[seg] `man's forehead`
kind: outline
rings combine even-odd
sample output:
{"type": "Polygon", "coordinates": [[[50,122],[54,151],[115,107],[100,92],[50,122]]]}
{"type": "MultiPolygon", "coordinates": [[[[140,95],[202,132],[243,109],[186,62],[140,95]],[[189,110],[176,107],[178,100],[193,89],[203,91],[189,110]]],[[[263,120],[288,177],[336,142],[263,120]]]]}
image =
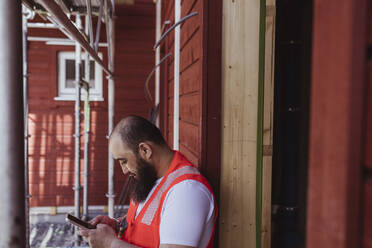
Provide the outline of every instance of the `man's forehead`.
{"type": "Polygon", "coordinates": [[[112,150],[121,150],[121,152],[128,152],[130,151],[129,147],[125,143],[120,136],[121,135],[113,135],[110,137],[109,144],[112,150]]]}

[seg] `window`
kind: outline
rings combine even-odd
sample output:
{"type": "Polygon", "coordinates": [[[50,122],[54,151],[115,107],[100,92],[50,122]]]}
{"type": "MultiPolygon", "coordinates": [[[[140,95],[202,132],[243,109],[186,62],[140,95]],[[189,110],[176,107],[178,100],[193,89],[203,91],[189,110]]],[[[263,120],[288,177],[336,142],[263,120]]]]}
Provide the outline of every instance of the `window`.
{"type": "MultiPolygon", "coordinates": [[[[58,57],[58,96],[53,99],[57,100],[75,100],[75,52],[59,52],[58,57]]],[[[102,90],[102,68],[96,63],[91,58],[90,63],[90,69],[91,73],[89,82],[90,88],[90,101],[103,101],[102,90]]],[[[82,53],[82,66],[81,73],[83,80],[85,74],[84,57],[84,53],[82,53]]],[[[86,96],[86,91],[82,87],[81,93],[81,97],[83,101],[86,96]]],[[[98,55],[102,58],[102,53],[98,55]]]]}

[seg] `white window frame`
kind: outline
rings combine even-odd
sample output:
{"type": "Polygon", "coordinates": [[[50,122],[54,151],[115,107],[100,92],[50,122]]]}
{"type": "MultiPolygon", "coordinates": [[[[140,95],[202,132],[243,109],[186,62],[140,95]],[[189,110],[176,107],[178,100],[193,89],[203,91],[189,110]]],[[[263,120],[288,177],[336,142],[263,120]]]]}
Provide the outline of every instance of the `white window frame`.
{"type": "MultiPolygon", "coordinates": [[[[75,92],[75,88],[66,88],[66,60],[75,60],[75,52],[70,52],[62,51],[58,53],[58,82],[57,80],[58,88],[58,96],[55,97],[54,100],[61,101],[73,101],[76,99],[75,92]]],[[[103,80],[102,76],[103,72],[101,67],[95,61],[95,73],[94,77],[95,83],[95,88],[91,88],[89,92],[89,101],[104,101],[102,89],[103,80]]],[[[85,100],[86,96],[86,91],[82,86],[81,95],[81,100],[85,100]]],[[[102,59],[102,54],[98,52],[98,56],[102,59]]],[[[84,52],[81,58],[85,58],[84,52]]],[[[94,61],[91,57],[89,61],[94,61]]],[[[82,59],[82,63],[84,66],[84,60],[82,59]]]]}

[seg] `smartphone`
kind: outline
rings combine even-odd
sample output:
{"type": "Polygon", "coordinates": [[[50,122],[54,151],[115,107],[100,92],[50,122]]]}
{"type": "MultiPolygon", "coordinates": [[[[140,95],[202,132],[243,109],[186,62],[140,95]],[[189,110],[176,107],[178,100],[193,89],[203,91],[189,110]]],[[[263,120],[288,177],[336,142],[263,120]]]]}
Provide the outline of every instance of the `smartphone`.
{"type": "Polygon", "coordinates": [[[72,224],[81,228],[90,229],[94,229],[97,227],[93,225],[78,218],[72,215],[68,214],[67,213],[66,220],[66,221],[70,222],[72,224]]]}

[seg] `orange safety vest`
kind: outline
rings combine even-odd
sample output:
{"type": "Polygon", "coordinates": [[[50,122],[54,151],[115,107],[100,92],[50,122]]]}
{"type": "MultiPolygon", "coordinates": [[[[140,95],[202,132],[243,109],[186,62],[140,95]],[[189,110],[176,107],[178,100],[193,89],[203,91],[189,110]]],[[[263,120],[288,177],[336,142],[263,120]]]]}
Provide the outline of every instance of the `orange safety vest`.
{"type": "MultiPolygon", "coordinates": [[[[179,152],[175,151],[174,157],[168,170],[154,191],[149,199],[141,210],[136,219],[135,216],[139,204],[132,201],[131,200],[126,219],[127,217],[128,226],[121,239],[129,243],[145,248],[158,248],[160,244],[159,229],[160,226],[161,212],[164,200],[169,190],[175,185],[185,180],[194,180],[200,182],[208,188],[214,198],[211,187],[208,182],[200,173],[194,165],[190,162],[179,152]]],[[[213,247],[214,227],[211,238],[207,247],[213,247]]],[[[214,224],[215,226],[217,215],[217,207],[215,203],[215,210],[214,224]]]]}

